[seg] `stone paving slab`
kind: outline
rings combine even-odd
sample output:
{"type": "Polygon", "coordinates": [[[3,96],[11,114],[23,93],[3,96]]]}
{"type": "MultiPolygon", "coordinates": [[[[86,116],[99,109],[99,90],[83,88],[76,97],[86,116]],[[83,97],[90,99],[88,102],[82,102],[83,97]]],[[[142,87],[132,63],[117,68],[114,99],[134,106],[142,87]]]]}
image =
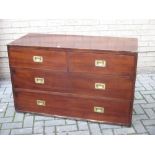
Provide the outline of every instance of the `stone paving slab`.
{"type": "Polygon", "coordinates": [[[13,101],[11,83],[9,80],[0,80],[0,135],[30,135],[34,134],[49,135],[132,135],[139,134],[150,135],[155,135],[155,74],[138,74],[137,76],[135,94],[134,107],[132,119],[132,127],[127,127],[116,125],[112,125],[100,123],[96,123],[87,121],[80,121],[76,120],[59,118],[55,117],[49,117],[37,115],[26,113],[20,113],[15,111],[13,101]]]}

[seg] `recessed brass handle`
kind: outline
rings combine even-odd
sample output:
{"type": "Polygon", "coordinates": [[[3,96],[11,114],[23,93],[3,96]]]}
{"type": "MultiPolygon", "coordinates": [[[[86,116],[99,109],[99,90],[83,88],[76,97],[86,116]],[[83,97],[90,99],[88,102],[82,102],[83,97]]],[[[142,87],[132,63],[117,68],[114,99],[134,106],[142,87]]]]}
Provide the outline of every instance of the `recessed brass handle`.
{"type": "Polygon", "coordinates": [[[35,83],[38,84],[44,84],[44,78],[36,77],[35,78],[35,83]]]}
{"type": "Polygon", "coordinates": [[[41,56],[33,56],[33,61],[37,63],[42,63],[43,61],[43,57],[41,56]]]}
{"type": "Polygon", "coordinates": [[[98,67],[106,67],[106,61],[104,60],[95,60],[95,66],[98,67]]]}
{"type": "Polygon", "coordinates": [[[104,83],[95,83],[95,89],[104,90],[106,89],[106,84],[104,83]]]}
{"type": "Polygon", "coordinates": [[[42,100],[36,100],[36,104],[39,106],[46,106],[46,101],[42,100]]]}
{"type": "Polygon", "coordinates": [[[94,112],[99,113],[104,113],[104,107],[96,107],[95,105],[94,110],[94,112]]]}

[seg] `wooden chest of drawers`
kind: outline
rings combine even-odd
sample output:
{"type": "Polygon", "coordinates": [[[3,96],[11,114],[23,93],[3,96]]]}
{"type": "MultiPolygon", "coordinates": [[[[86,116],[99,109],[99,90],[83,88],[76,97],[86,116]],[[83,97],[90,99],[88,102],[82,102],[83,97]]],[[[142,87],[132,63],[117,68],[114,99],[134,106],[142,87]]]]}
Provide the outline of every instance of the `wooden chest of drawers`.
{"type": "Polygon", "coordinates": [[[8,45],[9,62],[10,66],[15,106],[15,110],[22,112],[29,112],[47,115],[58,116],[81,119],[125,125],[129,126],[131,125],[133,104],[135,83],[137,59],[137,39],[131,38],[104,37],[88,36],[39,34],[29,34],[13,42],[8,45]]]}

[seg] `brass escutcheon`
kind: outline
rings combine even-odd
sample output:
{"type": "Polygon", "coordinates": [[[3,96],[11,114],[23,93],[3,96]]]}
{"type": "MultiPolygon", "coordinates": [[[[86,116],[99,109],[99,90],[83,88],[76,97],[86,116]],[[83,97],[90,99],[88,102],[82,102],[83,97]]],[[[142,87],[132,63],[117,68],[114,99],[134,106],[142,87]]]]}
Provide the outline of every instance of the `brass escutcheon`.
{"type": "Polygon", "coordinates": [[[104,60],[95,60],[95,66],[98,67],[106,67],[106,61],[104,60]]]}
{"type": "Polygon", "coordinates": [[[42,63],[43,61],[43,57],[41,56],[33,56],[33,61],[37,63],[42,63]]]}
{"type": "Polygon", "coordinates": [[[44,84],[44,78],[36,77],[35,78],[35,83],[38,84],[44,84]]]}
{"type": "Polygon", "coordinates": [[[96,107],[95,105],[94,110],[94,112],[99,113],[104,113],[104,108],[102,107],[96,107]]]}
{"type": "Polygon", "coordinates": [[[36,104],[39,106],[46,106],[46,102],[43,100],[36,100],[36,104]]]}
{"type": "Polygon", "coordinates": [[[95,83],[95,89],[104,90],[106,89],[106,87],[105,83],[95,83]]]}

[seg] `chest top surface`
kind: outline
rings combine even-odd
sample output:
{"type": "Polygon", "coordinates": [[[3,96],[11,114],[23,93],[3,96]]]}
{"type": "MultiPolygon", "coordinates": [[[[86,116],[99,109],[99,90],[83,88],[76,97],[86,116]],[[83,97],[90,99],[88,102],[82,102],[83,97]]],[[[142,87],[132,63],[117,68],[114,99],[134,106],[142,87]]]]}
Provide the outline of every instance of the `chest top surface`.
{"type": "Polygon", "coordinates": [[[9,46],[20,46],[29,47],[27,46],[34,47],[42,47],[57,48],[76,49],[84,49],[99,50],[118,51],[136,52],[138,47],[138,42],[136,38],[128,38],[100,36],[88,36],[76,35],[72,35],[52,34],[40,34],[30,33],[10,43],[9,46]]]}

